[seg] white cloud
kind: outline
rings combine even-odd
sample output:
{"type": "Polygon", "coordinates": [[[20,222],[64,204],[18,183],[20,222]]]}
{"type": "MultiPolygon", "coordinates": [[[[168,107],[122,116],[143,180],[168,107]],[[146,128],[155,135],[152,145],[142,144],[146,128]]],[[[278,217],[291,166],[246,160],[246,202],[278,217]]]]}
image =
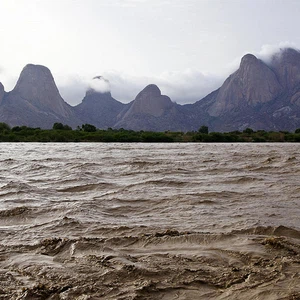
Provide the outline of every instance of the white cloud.
{"type": "Polygon", "coordinates": [[[212,91],[220,87],[225,78],[218,76],[209,74],[205,74],[195,69],[187,69],[182,72],[164,72],[158,76],[140,77],[130,75],[123,72],[111,71],[103,72],[103,77],[97,80],[91,80],[86,78],[82,78],[74,76],[70,76],[66,78],[59,78],[57,81],[58,86],[62,96],[66,101],[72,105],[80,103],[84,96],[87,89],[92,88],[100,92],[104,92],[111,91],[113,97],[118,100],[125,103],[132,101],[141,90],[150,84],[155,84],[160,88],[162,93],[170,97],[172,101],[174,101],[180,104],[193,103],[202,98],[212,91]],[[105,81],[104,78],[110,82],[105,81]]]}
{"type": "Polygon", "coordinates": [[[295,43],[287,41],[283,42],[281,42],[277,44],[267,44],[263,45],[258,53],[254,53],[257,57],[267,63],[271,63],[270,62],[274,54],[278,53],[281,49],[286,48],[292,48],[297,49],[297,47],[295,43]]]}
{"type": "Polygon", "coordinates": [[[181,104],[189,103],[193,103],[196,101],[201,99],[214,90],[220,87],[224,79],[222,76],[215,75],[203,73],[196,69],[189,68],[181,72],[166,72],[160,75],[157,79],[158,84],[164,94],[165,92],[172,100],[177,102],[181,104]]]}
{"type": "Polygon", "coordinates": [[[63,99],[71,105],[75,105],[81,102],[81,101],[84,97],[86,92],[89,87],[88,81],[83,78],[78,76],[69,75],[67,76],[59,76],[58,78],[54,78],[58,87],[60,93],[63,99]]]}
{"type": "MultiPolygon", "coordinates": [[[[89,71],[89,75],[80,71],[81,76],[77,75],[68,75],[60,73],[53,75],[61,94],[65,101],[72,105],[76,105],[80,103],[84,97],[87,90],[91,88],[101,92],[111,91],[113,97],[122,102],[127,103],[135,99],[136,95],[145,87],[149,84],[156,84],[161,90],[162,94],[167,95],[174,101],[180,104],[193,103],[201,99],[211,92],[220,87],[226,78],[232,73],[238,69],[243,54],[227,64],[220,65],[220,72],[217,74],[202,72],[196,68],[188,68],[181,71],[165,71],[158,75],[142,76],[132,75],[126,72],[112,70],[99,73],[110,82],[108,83],[104,80],[92,80],[94,74],[89,71]]],[[[268,62],[272,56],[282,48],[290,47],[297,48],[295,44],[290,42],[282,42],[276,45],[266,44],[261,47],[259,51],[248,51],[264,61],[268,62]]],[[[0,80],[3,84],[6,91],[10,91],[16,82],[17,78],[16,74],[10,75],[5,68],[0,68],[0,80]]]]}
{"type": "Polygon", "coordinates": [[[110,92],[110,85],[109,81],[102,76],[95,76],[89,83],[89,87],[94,90],[98,92],[103,93],[110,92]]]}
{"type": "MultiPolygon", "coordinates": [[[[215,74],[205,73],[193,68],[188,68],[182,71],[167,71],[155,76],[136,76],[130,75],[124,72],[114,71],[109,71],[103,72],[103,77],[109,80],[111,92],[113,97],[118,100],[125,103],[132,101],[141,90],[149,84],[156,84],[161,90],[162,94],[166,95],[179,104],[193,103],[201,99],[222,85],[224,81],[227,77],[238,69],[242,55],[224,66],[220,66],[220,74],[215,74]]],[[[73,77],[64,82],[60,82],[59,87],[61,93],[66,101],[73,105],[80,103],[91,82],[89,79],[77,79],[73,77]]],[[[289,47],[293,48],[297,48],[296,44],[289,42],[281,42],[276,45],[267,44],[263,45],[259,51],[246,52],[243,54],[251,53],[255,55],[264,62],[268,63],[274,54],[279,52],[280,49],[289,47]]],[[[103,85],[98,89],[101,91],[108,91],[109,87],[105,87],[104,82],[98,84],[103,85]]]]}

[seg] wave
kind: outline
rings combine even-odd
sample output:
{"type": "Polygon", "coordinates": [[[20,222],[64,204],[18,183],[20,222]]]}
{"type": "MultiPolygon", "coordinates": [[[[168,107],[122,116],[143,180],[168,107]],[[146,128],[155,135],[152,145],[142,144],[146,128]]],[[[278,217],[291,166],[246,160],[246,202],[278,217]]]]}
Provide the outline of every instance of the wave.
{"type": "Polygon", "coordinates": [[[5,210],[0,210],[0,217],[5,218],[18,216],[26,214],[30,214],[28,213],[32,210],[28,207],[24,206],[20,207],[17,207],[5,210]]]}
{"type": "MultiPolygon", "coordinates": [[[[0,250],[6,255],[4,260],[0,261],[0,265],[8,270],[14,270],[9,276],[1,274],[1,293],[12,299],[47,299],[58,298],[75,299],[84,295],[94,298],[117,299],[189,299],[267,299],[275,300],[284,299],[296,299],[300,294],[299,286],[300,280],[295,274],[299,264],[300,247],[299,241],[264,235],[290,233],[291,228],[278,227],[274,228],[252,228],[238,232],[213,234],[197,232],[182,232],[171,229],[147,233],[147,228],[140,227],[138,235],[111,237],[79,237],[74,239],[65,237],[47,237],[31,245],[0,246],[0,250]],[[280,294],[275,288],[280,286],[280,294]],[[257,233],[262,232],[262,236],[257,233]]],[[[115,232],[130,229],[118,227],[115,232]]]]}
{"type": "Polygon", "coordinates": [[[58,192],[74,193],[75,192],[83,192],[95,190],[101,190],[115,185],[108,183],[96,183],[94,184],[89,184],[74,186],[69,187],[61,189],[57,189],[58,192]]]}

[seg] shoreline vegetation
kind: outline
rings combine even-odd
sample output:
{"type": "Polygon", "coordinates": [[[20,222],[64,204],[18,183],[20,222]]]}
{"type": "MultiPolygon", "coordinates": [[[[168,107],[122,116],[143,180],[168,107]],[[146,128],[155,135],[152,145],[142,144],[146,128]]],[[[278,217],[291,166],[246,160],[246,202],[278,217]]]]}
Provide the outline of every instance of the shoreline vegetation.
{"type": "Polygon", "coordinates": [[[52,129],[33,128],[25,126],[19,126],[11,127],[5,123],[0,123],[0,142],[118,142],[165,143],[178,142],[227,143],[237,143],[252,142],[256,143],[271,142],[300,142],[300,127],[293,132],[283,131],[269,131],[259,130],[255,131],[248,127],[244,131],[221,132],[209,132],[208,126],[201,126],[198,131],[182,132],[180,131],[176,132],[166,131],[164,132],[140,131],[127,130],[122,128],[118,129],[109,128],[105,130],[99,129],[90,124],[85,124],[74,129],[67,125],[60,123],[55,123],[52,129]]]}

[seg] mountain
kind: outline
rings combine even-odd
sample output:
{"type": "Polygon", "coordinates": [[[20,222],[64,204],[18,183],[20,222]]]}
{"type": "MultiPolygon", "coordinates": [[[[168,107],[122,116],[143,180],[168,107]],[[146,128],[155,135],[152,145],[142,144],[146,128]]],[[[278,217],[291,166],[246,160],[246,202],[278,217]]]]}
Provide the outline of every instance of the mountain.
{"type": "Polygon", "coordinates": [[[212,131],[225,131],[242,130],[248,127],[257,130],[261,129],[266,130],[293,130],[300,127],[300,53],[296,50],[288,48],[289,49],[283,49],[272,57],[271,61],[268,65],[251,54],[247,54],[242,58],[239,69],[227,78],[220,88],[203,99],[194,104],[195,111],[202,110],[202,116],[204,112],[209,115],[208,122],[212,131]]]}
{"type": "MultiPolygon", "coordinates": [[[[110,92],[99,92],[92,88],[90,88],[86,93],[85,97],[80,104],[74,107],[74,109],[78,117],[85,123],[92,124],[98,128],[105,129],[109,128],[114,126],[117,121],[117,117],[120,113],[127,105],[118,101],[112,97],[110,92]]],[[[99,76],[92,79],[96,81],[102,80],[102,76],[99,76]]]]}
{"type": "Polygon", "coordinates": [[[151,84],[141,92],[132,103],[129,109],[122,115],[120,121],[114,126],[137,130],[152,130],[156,131],[173,130],[196,130],[203,125],[207,125],[211,131],[226,131],[243,130],[249,127],[255,130],[286,130],[290,131],[300,128],[300,51],[286,47],[274,55],[268,64],[251,54],[246,54],[242,59],[238,70],[229,76],[220,88],[193,104],[181,105],[174,104],[167,96],[162,96],[157,86],[151,84]]]}
{"type": "MultiPolygon", "coordinates": [[[[74,112],[72,107],[63,100],[59,93],[50,70],[44,66],[29,64],[24,67],[14,88],[11,92],[5,93],[0,104],[0,118],[1,122],[5,122],[11,126],[22,125],[33,127],[51,128],[55,122],[60,122],[74,126],[78,125],[80,122],[74,112]]],[[[3,88],[0,86],[0,100],[1,98],[3,88]]]]}
{"type": "Polygon", "coordinates": [[[0,106],[2,102],[5,94],[4,87],[2,83],[0,81],[0,106]]]}
{"type": "Polygon", "coordinates": [[[119,128],[131,129],[136,131],[143,130],[160,131],[171,130],[175,131],[180,130],[186,130],[186,125],[184,119],[184,115],[180,111],[180,105],[173,103],[169,97],[161,94],[160,90],[155,84],[150,84],[143,89],[129,105],[126,109],[121,112],[118,117],[118,121],[114,127],[119,128]]]}
{"type": "Polygon", "coordinates": [[[198,130],[200,126],[204,125],[208,126],[210,131],[225,131],[243,130],[248,127],[257,130],[283,130],[292,131],[300,127],[300,51],[289,48],[285,48],[274,54],[268,62],[263,61],[251,54],[246,54],[241,60],[239,68],[225,80],[222,86],[194,104],[179,105],[171,101],[169,97],[161,94],[160,88],[153,84],[146,86],[131,103],[124,104],[113,98],[109,90],[109,82],[100,76],[95,77],[82,102],[74,108],[68,105],[61,97],[49,69],[43,66],[29,64],[22,71],[15,87],[11,92],[5,92],[3,85],[0,82],[0,122],[5,122],[12,126],[23,125],[32,127],[51,128],[56,121],[75,127],[84,123],[94,124],[97,128],[122,128],[135,130],[170,131],[185,131],[198,130]]]}

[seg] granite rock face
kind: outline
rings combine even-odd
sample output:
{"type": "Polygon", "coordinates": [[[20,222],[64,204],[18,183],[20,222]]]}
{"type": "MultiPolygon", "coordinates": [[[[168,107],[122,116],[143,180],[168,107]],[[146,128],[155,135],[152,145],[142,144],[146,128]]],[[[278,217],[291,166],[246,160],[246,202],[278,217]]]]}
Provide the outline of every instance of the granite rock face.
{"type": "Polygon", "coordinates": [[[125,117],[132,115],[139,114],[144,114],[156,117],[161,117],[162,115],[173,107],[173,104],[169,97],[161,94],[161,92],[157,86],[152,84],[144,88],[136,97],[132,105],[126,114],[125,117]]]}
{"type": "Polygon", "coordinates": [[[203,125],[207,125],[210,131],[226,131],[243,130],[248,127],[258,130],[293,130],[300,127],[300,53],[296,50],[288,48],[283,49],[272,57],[271,61],[267,63],[250,54],[245,55],[242,59],[238,70],[229,76],[220,88],[196,103],[182,106],[174,103],[166,96],[162,96],[157,86],[150,85],[140,92],[127,111],[123,113],[116,127],[122,127],[137,130],[154,130],[158,131],[169,130],[196,130],[203,125]]]}
{"type": "Polygon", "coordinates": [[[0,122],[5,122],[12,126],[23,125],[34,127],[51,128],[55,122],[60,122],[74,127],[86,123],[92,124],[99,128],[104,129],[111,127],[138,130],[167,131],[165,130],[180,131],[198,130],[200,126],[204,125],[208,126],[210,131],[226,131],[243,130],[248,127],[257,130],[286,130],[290,131],[300,128],[300,51],[288,48],[279,51],[267,63],[250,54],[245,55],[242,59],[238,70],[228,77],[220,88],[193,104],[181,105],[172,102],[168,96],[162,95],[160,90],[155,84],[150,84],[139,93],[134,100],[127,104],[122,103],[113,98],[107,87],[108,81],[101,76],[95,77],[95,86],[87,91],[82,103],[73,108],[67,104],[60,95],[50,71],[45,66],[28,65],[24,68],[14,89],[10,92],[5,92],[2,84],[0,84],[0,122]]]}
{"type": "Polygon", "coordinates": [[[162,95],[160,90],[155,84],[150,84],[144,88],[128,106],[128,107],[121,112],[118,117],[118,121],[115,125],[116,128],[122,128],[134,130],[148,130],[155,131],[174,130],[185,129],[184,114],[181,114],[180,110],[180,106],[172,102],[168,96],[162,95]]]}
{"type": "Polygon", "coordinates": [[[248,127],[258,130],[293,130],[300,127],[300,53],[296,50],[287,48],[282,50],[274,55],[268,64],[256,58],[254,55],[248,54],[242,58],[240,66],[238,70],[227,78],[224,83],[220,88],[203,99],[194,104],[195,110],[202,111],[202,116],[199,112],[199,117],[207,120],[207,124],[210,125],[211,130],[218,131],[227,131],[242,130],[248,127]],[[204,116],[203,112],[208,113],[210,117],[204,116]]]}
{"type": "Polygon", "coordinates": [[[1,104],[5,94],[4,87],[2,83],[0,81],[0,106],[1,104]]]}
{"type": "Polygon", "coordinates": [[[117,121],[117,117],[126,105],[118,101],[112,97],[110,92],[101,93],[96,91],[90,88],[86,93],[86,94],[82,102],[74,108],[77,115],[84,123],[92,124],[98,128],[102,129],[106,129],[114,126],[117,121]]]}
{"type": "Polygon", "coordinates": [[[214,104],[210,107],[208,111],[210,115],[216,117],[241,107],[246,106],[254,107],[260,104],[269,102],[279,94],[282,89],[273,70],[271,69],[264,63],[251,54],[246,54],[241,61],[240,68],[226,80],[220,89],[216,97],[214,104]]]}
{"type": "Polygon", "coordinates": [[[273,55],[270,66],[273,69],[277,76],[280,84],[283,88],[288,91],[292,94],[299,90],[300,80],[300,52],[294,49],[290,48],[286,48],[273,55]]]}
{"type": "Polygon", "coordinates": [[[29,64],[22,71],[14,89],[5,95],[0,106],[0,119],[12,126],[23,125],[32,127],[51,128],[55,122],[60,122],[75,126],[80,123],[71,106],[66,103],[61,97],[57,88],[50,70],[44,66],[29,64]]]}

